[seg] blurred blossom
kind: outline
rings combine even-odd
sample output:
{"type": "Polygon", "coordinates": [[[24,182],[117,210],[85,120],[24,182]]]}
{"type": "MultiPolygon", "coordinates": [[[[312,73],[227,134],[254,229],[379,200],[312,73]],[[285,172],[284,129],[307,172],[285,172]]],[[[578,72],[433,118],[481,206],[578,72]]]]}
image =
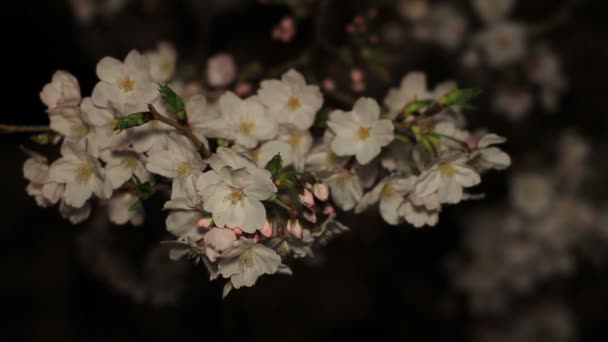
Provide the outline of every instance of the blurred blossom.
{"type": "Polygon", "coordinates": [[[430,8],[427,0],[401,0],[398,5],[399,12],[403,17],[413,21],[419,20],[427,17],[430,12],[430,8]]]}
{"type": "Polygon", "coordinates": [[[498,92],[495,101],[495,108],[506,115],[510,120],[515,121],[519,120],[526,116],[531,110],[533,106],[533,98],[531,92],[524,89],[520,89],[509,87],[505,88],[501,88],[498,92]]]}
{"type": "Polygon", "coordinates": [[[70,3],[77,19],[82,23],[89,23],[97,16],[110,16],[121,10],[123,8],[128,4],[130,0],[70,0],[70,3]]]}
{"type": "Polygon", "coordinates": [[[290,42],[293,38],[296,32],[296,23],[293,18],[288,16],[281,19],[278,25],[273,28],[272,35],[273,39],[278,40],[284,43],[290,42]]]}
{"type": "Polygon", "coordinates": [[[228,85],[233,82],[236,76],[237,68],[233,56],[229,54],[224,53],[213,56],[209,59],[207,63],[207,69],[206,74],[207,78],[207,82],[210,86],[215,87],[224,87],[228,85]]]}
{"type": "Polygon", "coordinates": [[[475,9],[480,17],[484,19],[488,23],[492,23],[500,21],[506,17],[515,5],[516,0],[473,0],[472,2],[475,9]]]}
{"type": "Polygon", "coordinates": [[[490,26],[482,32],[477,35],[476,42],[480,47],[483,52],[487,62],[490,66],[498,68],[508,64],[520,61],[525,55],[526,51],[526,46],[525,42],[526,34],[524,27],[518,23],[512,22],[504,22],[490,26]]]}

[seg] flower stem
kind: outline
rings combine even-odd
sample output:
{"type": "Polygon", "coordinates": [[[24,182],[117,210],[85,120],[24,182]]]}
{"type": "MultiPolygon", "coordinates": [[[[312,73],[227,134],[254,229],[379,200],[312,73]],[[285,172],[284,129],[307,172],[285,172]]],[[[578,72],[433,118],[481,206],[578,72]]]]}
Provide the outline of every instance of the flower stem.
{"type": "Polygon", "coordinates": [[[48,126],[21,125],[14,125],[0,124],[0,134],[26,133],[34,133],[49,132],[53,130],[48,126]]]}
{"type": "Polygon", "coordinates": [[[194,133],[191,128],[176,121],[160,114],[152,104],[149,104],[148,107],[150,112],[153,116],[154,119],[162,122],[175,128],[182,134],[188,138],[195,146],[200,155],[204,158],[207,158],[211,156],[211,152],[207,148],[205,145],[194,133]]]}
{"type": "Polygon", "coordinates": [[[282,208],[288,211],[289,212],[291,212],[291,208],[285,203],[279,199],[278,198],[274,198],[272,202],[282,208]]]}

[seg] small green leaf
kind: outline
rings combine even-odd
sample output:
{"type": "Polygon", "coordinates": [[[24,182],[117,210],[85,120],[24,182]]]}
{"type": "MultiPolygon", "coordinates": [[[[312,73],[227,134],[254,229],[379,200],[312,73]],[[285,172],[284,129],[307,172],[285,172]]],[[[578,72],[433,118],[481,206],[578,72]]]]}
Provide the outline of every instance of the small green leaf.
{"type": "Polygon", "coordinates": [[[50,135],[47,133],[39,133],[41,134],[37,134],[30,137],[30,140],[38,144],[45,145],[49,143],[50,141],[50,135]]]}
{"type": "Polygon", "coordinates": [[[116,117],[116,123],[113,130],[119,133],[125,129],[140,126],[152,120],[153,118],[152,114],[147,112],[142,112],[138,113],[134,113],[126,116],[116,117]]]}
{"type": "Polygon", "coordinates": [[[262,75],[263,68],[261,64],[258,62],[251,62],[249,63],[243,67],[239,73],[238,80],[241,81],[249,81],[258,78],[262,75]]]}
{"type": "Polygon", "coordinates": [[[279,174],[275,181],[275,185],[279,187],[283,187],[290,188],[294,186],[296,177],[295,176],[295,172],[291,172],[291,171],[286,172],[284,171],[279,174]]]}
{"type": "Polygon", "coordinates": [[[172,113],[176,115],[177,119],[183,123],[186,119],[186,111],[184,102],[181,97],[174,92],[169,86],[165,85],[159,85],[159,92],[164,102],[167,106],[168,110],[172,113]]]}
{"type": "Polygon", "coordinates": [[[480,89],[472,88],[465,88],[461,89],[455,89],[444,95],[439,99],[439,103],[444,106],[459,106],[470,107],[470,101],[481,93],[480,89]]]}
{"type": "Polygon", "coordinates": [[[407,116],[413,114],[417,112],[423,108],[433,103],[433,100],[421,100],[415,99],[407,104],[404,108],[403,111],[404,115],[407,116]]]}
{"type": "Polygon", "coordinates": [[[141,206],[142,205],[140,200],[138,200],[134,203],[128,208],[129,212],[134,212],[138,210],[141,206]]]}
{"type": "Polygon", "coordinates": [[[266,164],[265,169],[269,171],[270,171],[273,181],[274,179],[275,181],[281,172],[283,162],[279,152],[279,154],[277,154],[266,164]]]}

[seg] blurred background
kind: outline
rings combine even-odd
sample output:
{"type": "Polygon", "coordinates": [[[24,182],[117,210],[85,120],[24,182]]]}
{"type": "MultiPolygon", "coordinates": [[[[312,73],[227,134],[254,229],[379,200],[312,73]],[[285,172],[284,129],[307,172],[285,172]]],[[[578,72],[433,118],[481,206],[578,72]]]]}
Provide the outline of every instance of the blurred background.
{"type": "Polygon", "coordinates": [[[169,260],[157,241],[167,239],[161,197],[147,205],[146,223],[139,227],[109,225],[104,213],[93,213],[89,222],[72,226],[52,208],[40,209],[27,193],[21,167],[26,156],[18,147],[32,145],[27,135],[0,135],[2,207],[0,226],[0,305],[4,313],[0,331],[1,341],[83,341],[172,340],[325,341],[352,338],[388,338],[431,341],[600,341],[608,339],[605,323],[608,313],[608,210],[605,174],[608,170],[604,81],[608,73],[608,39],[603,0],[485,1],[490,8],[473,1],[202,0],[49,0],[12,2],[2,13],[4,100],[0,123],[41,126],[49,122],[38,94],[56,69],[66,70],[77,76],[84,94],[89,94],[96,82],[95,65],[104,55],[122,59],[132,49],[155,50],[159,42],[170,42],[178,53],[177,73],[185,86],[210,95],[228,89],[247,93],[261,78],[276,77],[293,66],[324,89],[326,102],[331,108],[346,108],[353,98],[365,95],[379,100],[410,71],[425,71],[430,88],[443,81],[454,80],[461,86],[483,89],[475,110],[465,114],[469,128],[484,127],[509,139],[505,147],[514,161],[508,172],[488,173],[480,189],[487,198],[446,208],[437,227],[386,226],[376,213],[363,217],[345,216],[352,231],[335,239],[312,260],[295,262],[293,276],[263,277],[254,288],[235,291],[222,302],[221,284],[209,282],[203,267],[169,260]],[[238,75],[219,84],[212,79],[208,62],[219,54],[230,55],[238,75]]]}

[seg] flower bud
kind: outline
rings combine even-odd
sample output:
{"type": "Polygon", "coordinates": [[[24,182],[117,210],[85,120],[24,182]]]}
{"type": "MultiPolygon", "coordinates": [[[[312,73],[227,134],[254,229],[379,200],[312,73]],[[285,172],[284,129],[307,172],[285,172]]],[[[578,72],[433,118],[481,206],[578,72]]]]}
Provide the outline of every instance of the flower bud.
{"type": "Polygon", "coordinates": [[[307,207],[310,208],[314,207],[314,199],[313,195],[308,189],[304,189],[303,193],[302,193],[298,195],[301,202],[303,204],[307,207]]]}
{"type": "Polygon", "coordinates": [[[297,238],[302,238],[302,227],[300,224],[299,220],[295,219],[294,219],[287,221],[287,228],[286,226],[287,231],[297,238]]]}
{"type": "Polygon", "coordinates": [[[328,205],[324,208],[323,213],[324,214],[329,215],[335,213],[335,208],[333,206],[329,205],[328,205]]]}
{"type": "Polygon", "coordinates": [[[312,223],[316,223],[317,221],[317,217],[315,211],[309,211],[307,210],[302,213],[302,214],[304,218],[308,221],[312,223]]]}
{"type": "Polygon", "coordinates": [[[210,217],[203,217],[197,221],[197,226],[201,228],[208,228],[211,226],[212,222],[212,218],[210,217]]]}
{"type": "Polygon", "coordinates": [[[263,236],[268,238],[272,236],[272,225],[268,219],[269,218],[266,218],[262,227],[262,228],[259,229],[260,232],[263,236]]]}
{"type": "Polygon", "coordinates": [[[313,185],[312,189],[315,197],[321,201],[325,201],[328,199],[329,195],[329,187],[327,183],[319,182],[313,185]]]}

